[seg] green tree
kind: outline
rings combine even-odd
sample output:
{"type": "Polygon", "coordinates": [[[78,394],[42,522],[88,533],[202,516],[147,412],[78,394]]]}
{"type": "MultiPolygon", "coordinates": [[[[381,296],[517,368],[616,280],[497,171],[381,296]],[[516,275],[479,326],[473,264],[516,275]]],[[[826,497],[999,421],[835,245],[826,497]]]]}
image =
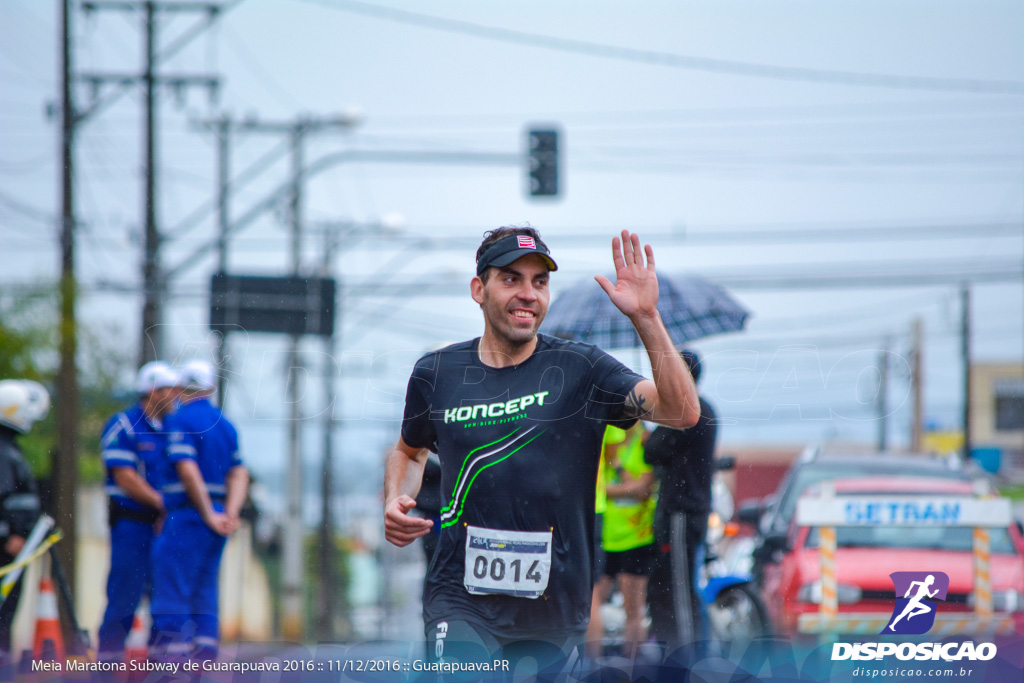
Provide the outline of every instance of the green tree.
{"type": "MultiPolygon", "coordinates": [[[[23,378],[36,380],[48,388],[54,401],[61,400],[54,391],[59,360],[58,346],[59,342],[56,285],[40,285],[14,293],[0,294],[0,379],[23,378]]],[[[117,393],[119,378],[129,375],[132,368],[128,355],[116,343],[124,334],[113,328],[79,324],[78,363],[81,406],[78,432],[79,438],[81,479],[86,482],[101,481],[103,474],[99,451],[100,432],[106,419],[131,401],[131,396],[117,393]]],[[[18,441],[37,478],[47,476],[51,468],[51,455],[56,445],[56,411],[51,409],[49,415],[18,441]]]]}

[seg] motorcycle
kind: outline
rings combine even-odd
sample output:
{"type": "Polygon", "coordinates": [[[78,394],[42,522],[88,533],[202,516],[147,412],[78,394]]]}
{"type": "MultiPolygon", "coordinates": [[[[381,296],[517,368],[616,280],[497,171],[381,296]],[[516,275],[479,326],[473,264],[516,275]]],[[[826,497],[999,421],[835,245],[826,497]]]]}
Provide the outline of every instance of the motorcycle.
{"type": "Polygon", "coordinates": [[[771,635],[771,626],[767,609],[754,583],[750,572],[726,564],[721,555],[725,541],[736,536],[740,526],[730,521],[736,508],[732,496],[720,473],[735,468],[735,459],[729,455],[716,460],[712,486],[712,511],[709,518],[703,558],[698,558],[699,566],[697,593],[701,600],[706,632],[702,635],[723,647],[730,648],[735,644],[744,644],[755,638],[771,635]]]}

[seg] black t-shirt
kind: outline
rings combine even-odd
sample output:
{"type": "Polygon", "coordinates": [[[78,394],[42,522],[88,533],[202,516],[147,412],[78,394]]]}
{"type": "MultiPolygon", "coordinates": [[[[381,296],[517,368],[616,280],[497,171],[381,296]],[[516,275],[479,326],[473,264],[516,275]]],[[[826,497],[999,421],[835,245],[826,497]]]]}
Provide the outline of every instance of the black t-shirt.
{"type": "Polygon", "coordinates": [[[711,495],[712,467],[717,429],[714,410],[706,400],[700,398],[700,416],[696,426],[683,430],[659,427],[648,438],[644,452],[645,462],[654,467],[660,482],[659,495],[655,516],[657,542],[663,542],[667,535],[667,519],[671,513],[680,511],[689,514],[707,515],[710,511],[711,495]]]}
{"type": "Polygon", "coordinates": [[[590,611],[596,475],[605,425],[628,427],[636,420],[623,417],[623,399],[641,378],[595,346],[539,335],[536,351],[517,367],[494,368],[479,361],[477,339],[448,347],[420,358],[409,381],[401,436],[409,446],[429,449],[439,454],[442,471],[442,526],[440,542],[424,585],[424,618],[427,623],[440,619],[461,619],[504,637],[528,637],[539,632],[577,632],[584,628],[590,611]],[[464,586],[467,526],[521,532],[551,532],[551,569],[547,589],[536,599],[495,594],[471,595],[464,586]]]}
{"type": "Polygon", "coordinates": [[[441,492],[441,466],[436,457],[431,456],[425,461],[422,481],[420,490],[416,497],[416,510],[425,516],[430,517],[438,516],[442,507],[441,492]]]}

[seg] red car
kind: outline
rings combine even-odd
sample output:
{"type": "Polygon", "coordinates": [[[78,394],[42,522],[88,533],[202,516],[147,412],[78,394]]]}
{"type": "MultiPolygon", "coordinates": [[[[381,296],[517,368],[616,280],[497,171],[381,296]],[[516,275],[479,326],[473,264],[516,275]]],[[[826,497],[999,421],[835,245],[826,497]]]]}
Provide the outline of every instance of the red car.
{"type": "MultiPolygon", "coordinates": [[[[973,609],[973,529],[965,526],[902,526],[877,524],[869,526],[836,526],[836,577],[840,613],[870,614],[884,620],[891,615],[895,604],[894,586],[889,574],[896,571],[941,571],[949,575],[949,588],[941,613],[970,613],[973,609]]],[[[799,615],[819,612],[822,591],[819,579],[818,526],[797,526],[794,521],[787,538],[770,539],[786,551],[782,562],[765,567],[764,597],[777,633],[797,635],[799,615]]],[[[1015,631],[1024,634],[1024,538],[1013,522],[1006,526],[990,528],[990,574],[995,616],[1012,615],[1015,631]]],[[[834,485],[836,496],[869,496],[883,494],[905,498],[930,495],[974,497],[976,493],[971,483],[931,478],[898,476],[883,478],[877,477],[837,480],[834,485]]]]}

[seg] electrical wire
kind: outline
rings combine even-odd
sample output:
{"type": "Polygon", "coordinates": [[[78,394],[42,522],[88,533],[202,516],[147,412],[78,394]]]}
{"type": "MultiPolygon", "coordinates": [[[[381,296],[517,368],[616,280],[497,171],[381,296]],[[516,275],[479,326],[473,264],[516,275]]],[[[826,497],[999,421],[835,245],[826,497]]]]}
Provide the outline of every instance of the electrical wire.
{"type": "Polygon", "coordinates": [[[864,322],[894,315],[905,315],[908,309],[917,310],[927,301],[929,308],[939,305],[948,294],[937,296],[933,293],[928,293],[890,299],[868,305],[863,305],[841,309],[831,308],[826,312],[792,317],[774,318],[767,321],[761,321],[756,318],[750,323],[759,333],[777,331],[789,331],[803,329],[810,327],[830,327],[830,326],[864,322]]]}
{"type": "Polygon", "coordinates": [[[226,38],[228,45],[239,57],[243,66],[254,78],[255,82],[271,95],[288,110],[301,110],[303,106],[302,102],[292,94],[292,92],[273,76],[247,46],[239,34],[232,30],[228,24],[221,24],[222,32],[226,38]]]}
{"type": "MultiPolygon", "coordinates": [[[[238,6],[243,0],[228,0],[218,6],[217,11],[196,22],[190,29],[185,31],[157,53],[154,58],[154,66],[159,66],[174,56],[195,39],[223,17],[227,13],[238,6]]],[[[93,101],[86,109],[76,112],[80,124],[91,119],[100,112],[108,108],[133,88],[133,83],[118,82],[105,94],[93,101]]]]}
{"type": "Polygon", "coordinates": [[[732,60],[707,58],[604,44],[587,41],[550,36],[418,13],[350,0],[302,0],[307,4],[408,25],[502,42],[635,63],[723,74],[780,80],[852,86],[967,93],[972,94],[1001,94],[1024,95],[1024,82],[1007,80],[927,77],[785,66],[732,60]]]}
{"type": "Polygon", "coordinates": [[[983,151],[944,152],[889,150],[881,153],[867,150],[831,151],[826,150],[803,152],[761,152],[703,149],[685,150],[666,147],[648,148],[644,147],[603,145],[586,148],[591,152],[604,156],[626,161],[663,160],[705,165],[713,164],[828,167],[845,166],[876,167],[898,167],[940,165],[977,165],[986,164],[1019,167],[1024,158],[1024,151],[987,149],[983,151]]]}
{"type": "Polygon", "coordinates": [[[56,216],[43,209],[37,208],[18,200],[2,191],[0,191],[0,203],[24,217],[45,225],[52,227],[57,226],[58,220],[56,216]]]}
{"type": "Polygon", "coordinates": [[[460,132],[475,129],[473,123],[490,124],[482,130],[498,128],[519,127],[523,120],[572,120],[574,128],[648,124],[725,126],[742,125],[906,121],[919,122],[969,116],[1023,116],[1024,108],[1019,100],[943,100],[904,102],[855,102],[836,104],[758,105],[736,107],[709,107],[621,110],[580,110],[549,112],[539,115],[529,112],[506,112],[498,114],[469,114],[456,112],[445,114],[413,114],[377,115],[368,124],[388,130],[388,126],[416,124],[447,128],[457,128],[460,132]],[[979,105],[984,108],[975,112],[979,105]]]}
{"type": "Polygon", "coordinates": [[[598,174],[642,174],[655,176],[694,175],[731,180],[771,179],[789,182],[863,184],[892,184],[894,175],[903,174],[906,182],[924,183],[959,184],[967,182],[1001,182],[1015,177],[1016,169],[1010,166],[973,167],[965,169],[953,167],[890,167],[848,166],[818,167],[793,165],[782,167],[763,165],[684,163],[663,163],[618,161],[573,162],[572,168],[577,171],[586,171],[598,174]]]}
{"type": "MultiPolygon", "coordinates": [[[[229,183],[229,197],[234,195],[258,177],[284,156],[289,148],[289,140],[281,140],[239,174],[231,179],[229,183]]],[[[180,240],[201,224],[202,220],[213,213],[217,205],[216,196],[197,207],[190,213],[180,220],[169,232],[173,240],[180,240]]]]}

